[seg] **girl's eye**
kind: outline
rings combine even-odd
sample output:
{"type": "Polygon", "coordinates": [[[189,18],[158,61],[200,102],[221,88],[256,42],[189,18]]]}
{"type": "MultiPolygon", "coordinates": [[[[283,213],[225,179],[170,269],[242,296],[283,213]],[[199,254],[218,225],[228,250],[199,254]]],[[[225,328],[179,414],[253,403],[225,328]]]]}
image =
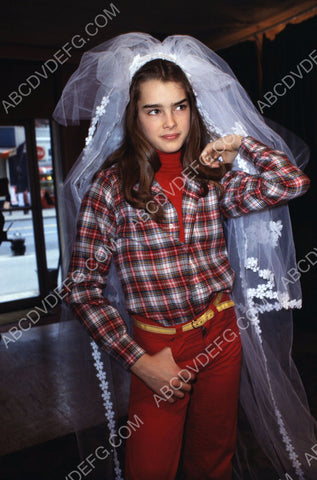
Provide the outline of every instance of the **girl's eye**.
{"type": "Polygon", "coordinates": [[[159,110],[158,109],[154,109],[150,111],[149,110],[148,115],[155,115],[159,113],[159,110]]]}
{"type": "Polygon", "coordinates": [[[176,110],[185,110],[187,108],[187,104],[180,104],[182,105],[178,105],[176,108],[176,110]]]}
{"type": "MultiPolygon", "coordinates": [[[[159,114],[160,112],[160,110],[156,108],[151,110],[150,110],[146,113],[149,115],[154,116],[159,114]]],[[[177,106],[175,108],[176,111],[181,111],[185,110],[188,106],[188,105],[184,103],[177,106]]]]}

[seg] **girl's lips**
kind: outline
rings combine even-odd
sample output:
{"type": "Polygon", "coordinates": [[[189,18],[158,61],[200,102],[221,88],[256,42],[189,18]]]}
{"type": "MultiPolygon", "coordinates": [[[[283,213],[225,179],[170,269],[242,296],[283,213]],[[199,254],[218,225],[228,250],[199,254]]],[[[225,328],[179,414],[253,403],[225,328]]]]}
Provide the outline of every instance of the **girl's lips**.
{"type": "Polygon", "coordinates": [[[164,135],[161,137],[167,140],[173,140],[179,137],[181,135],[179,134],[172,134],[168,135],[164,135]]]}

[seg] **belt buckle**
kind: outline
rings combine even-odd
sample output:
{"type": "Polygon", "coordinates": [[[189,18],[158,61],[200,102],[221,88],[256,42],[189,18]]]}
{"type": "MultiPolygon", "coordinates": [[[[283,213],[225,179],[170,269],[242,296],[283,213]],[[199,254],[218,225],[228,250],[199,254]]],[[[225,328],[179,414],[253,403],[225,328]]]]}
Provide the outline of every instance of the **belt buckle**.
{"type": "Polygon", "coordinates": [[[205,313],[201,315],[198,319],[192,320],[191,324],[194,329],[198,328],[202,326],[209,320],[214,317],[214,313],[212,309],[209,308],[205,313]]]}
{"type": "Polygon", "coordinates": [[[205,314],[203,315],[197,319],[193,320],[192,320],[191,324],[194,329],[198,328],[204,324],[205,322],[205,314]]]}

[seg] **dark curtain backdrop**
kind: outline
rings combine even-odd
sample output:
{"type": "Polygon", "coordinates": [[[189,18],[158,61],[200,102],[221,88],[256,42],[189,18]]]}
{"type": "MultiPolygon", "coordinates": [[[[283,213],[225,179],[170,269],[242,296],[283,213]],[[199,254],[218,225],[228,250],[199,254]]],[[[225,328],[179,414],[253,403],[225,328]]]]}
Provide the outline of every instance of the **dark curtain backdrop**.
{"type": "MultiPolygon", "coordinates": [[[[310,265],[309,271],[301,274],[301,281],[303,292],[303,309],[294,312],[294,322],[296,329],[311,330],[317,331],[316,313],[317,259],[316,214],[316,174],[317,148],[317,65],[307,74],[298,66],[313,50],[317,50],[317,16],[298,25],[288,25],[272,42],[264,37],[262,53],[263,85],[262,92],[260,92],[258,78],[258,64],[256,46],[255,42],[246,42],[218,52],[230,65],[241,83],[248,92],[254,104],[258,106],[258,100],[266,101],[262,96],[267,92],[272,90],[275,84],[291,71],[303,71],[303,79],[296,78],[295,85],[286,92],[284,96],[280,96],[274,105],[263,109],[263,115],[283,125],[303,139],[311,149],[310,161],[305,171],[311,179],[312,183],[309,191],[303,196],[289,203],[292,220],[294,236],[298,261],[311,251],[316,252],[310,258],[316,257],[316,265],[301,263],[303,269],[310,265]]],[[[305,67],[308,71],[308,62],[305,67]]]]}

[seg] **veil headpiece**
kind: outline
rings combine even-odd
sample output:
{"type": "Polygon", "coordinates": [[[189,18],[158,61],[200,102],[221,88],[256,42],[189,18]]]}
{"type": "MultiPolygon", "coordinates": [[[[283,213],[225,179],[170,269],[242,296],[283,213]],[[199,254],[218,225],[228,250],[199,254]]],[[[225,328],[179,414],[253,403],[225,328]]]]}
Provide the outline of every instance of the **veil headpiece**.
{"type": "MultiPolygon", "coordinates": [[[[232,294],[235,302],[243,349],[243,363],[241,377],[240,404],[245,418],[272,471],[281,476],[287,473],[293,480],[317,478],[312,466],[307,464],[305,455],[316,442],[314,431],[315,424],[309,412],[305,393],[295,366],[290,355],[292,339],[292,308],[301,308],[301,291],[299,281],[287,273],[296,271],[296,261],[288,208],[284,205],[224,221],[230,262],[237,276],[232,294]]],[[[162,42],[145,33],[127,33],[114,38],[84,53],[80,65],[68,82],[54,112],[54,119],[63,125],[76,124],[82,119],[91,121],[84,149],[65,181],[63,189],[64,206],[68,222],[66,240],[69,250],[65,252],[63,265],[65,276],[76,231],[76,222],[81,202],[94,174],[122,141],[125,109],[129,99],[129,85],[134,74],[142,65],[155,58],[169,59],[181,67],[193,87],[199,110],[210,133],[217,136],[233,133],[250,136],[275,149],[285,152],[291,161],[303,167],[303,151],[308,150],[301,142],[297,150],[291,149],[277,133],[270,128],[254,106],[228,65],[216,54],[199,41],[189,36],[181,35],[169,36],[162,42]]],[[[92,349],[100,385],[110,432],[114,427],[113,418],[115,405],[121,405],[124,394],[128,392],[129,382],[126,372],[121,371],[118,379],[112,372],[118,368],[92,341],[92,349]]],[[[254,478],[261,480],[262,468],[252,461],[246,447],[243,428],[239,428],[235,470],[236,478],[244,479],[246,470],[254,478]]],[[[117,273],[112,262],[108,277],[105,295],[113,306],[117,308],[130,329],[131,320],[124,307],[125,303],[117,273]]],[[[257,175],[257,169],[238,154],[233,167],[257,175]]],[[[115,467],[113,478],[120,479],[122,475],[116,451],[112,454],[115,467]]]]}

